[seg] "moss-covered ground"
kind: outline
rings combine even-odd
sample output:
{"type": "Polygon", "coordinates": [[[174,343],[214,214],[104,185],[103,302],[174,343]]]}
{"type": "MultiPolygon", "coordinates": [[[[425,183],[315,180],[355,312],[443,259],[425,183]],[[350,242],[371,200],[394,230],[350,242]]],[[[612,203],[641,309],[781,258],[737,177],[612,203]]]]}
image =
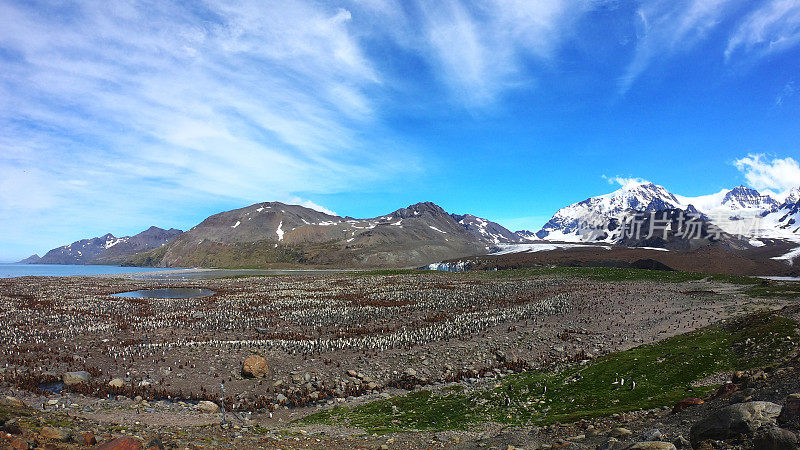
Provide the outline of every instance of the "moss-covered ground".
{"type": "Polygon", "coordinates": [[[723,324],[718,324],[659,342],[604,356],[588,364],[574,366],[555,372],[530,371],[504,378],[493,389],[469,393],[454,389],[436,394],[423,390],[355,407],[339,407],[306,417],[300,422],[305,424],[322,423],[361,428],[370,433],[382,433],[413,430],[434,431],[452,429],[466,429],[476,423],[490,421],[513,425],[563,423],[628,411],[670,406],[682,398],[704,396],[715,386],[695,386],[696,382],[716,373],[765,366],[785,355],[794,345],[789,338],[795,339],[797,323],[772,313],[760,313],[723,324]]]}

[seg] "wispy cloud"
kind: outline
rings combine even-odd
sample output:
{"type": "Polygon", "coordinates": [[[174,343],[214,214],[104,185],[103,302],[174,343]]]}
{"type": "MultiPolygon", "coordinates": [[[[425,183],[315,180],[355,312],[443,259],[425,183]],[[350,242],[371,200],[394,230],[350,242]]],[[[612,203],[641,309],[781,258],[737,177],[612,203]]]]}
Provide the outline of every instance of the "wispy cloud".
{"type": "Polygon", "coordinates": [[[380,87],[383,79],[364,53],[349,10],[298,1],[267,4],[258,2],[209,2],[189,6],[165,2],[134,2],[130,3],[78,2],[43,4],[35,2],[3,2],[0,6],[0,160],[3,184],[0,213],[5,225],[15,227],[15,218],[43,213],[63,216],[67,210],[93,218],[92,210],[135,207],[130,197],[171,198],[176,205],[202,195],[250,201],[297,198],[295,192],[328,192],[346,189],[414,169],[413,157],[385,137],[370,92],[380,87]]]}
{"type": "Polygon", "coordinates": [[[787,83],[776,97],[775,101],[775,105],[779,106],[783,105],[786,100],[794,96],[798,91],[796,84],[793,80],[787,83]]]}
{"type": "Polygon", "coordinates": [[[791,48],[800,43],[800,3],[796,0],[771,0],[761,4],[758,8],[751,12],[747,16],[731,35],[725,51],[725,57],[728,61],[734,54],[739,53],[761,57],[791,48]]]}
{"type": "Polygon", "coordinates": [[[511,89],[536,84],[536,75],[525,65],[531,61],[541,65],[548,65],[558,50],[575,32],[574,23],[595,5],[589,0],[556,0],[544,2],[533,2],[521,0],[458,1],[447,0],[440,2],[409,2],[415,15],[410,19],[403,8],[387,1],[375,2],[374,10],[402,18],[399,23],[407,24],[416,21],[416,28],[391,28],[393,37],[398,43],[422,56],[433,68],[439,79],[450,91],[455,101],[470,108],[479,108],[494,104],[502,94],[511,89]]]}
{"type": "Polygon", "coordinates": [[[750,154],[745,157],[738,159],[733,162],[734,166],[743,174],[748,184],[752,187],[759,190],[767,189],[781,193],[793,188],[800,187],[800,165],[797,160],[790,157],[782,158],[775,157],[771,158],[763,154],[750,154]]]}
{"type": "Polygon", "coordinates": [[[676,54],[690,49],[705,38],[726,16],[730,7],[740,2],[740,0],[654,0],[643,4],[638,10],[638,40],[632,61],[628,65],[619,83],[619,92],[623,94],[629,91],[634,83],[655,60],[672,57],[676,54]]]}

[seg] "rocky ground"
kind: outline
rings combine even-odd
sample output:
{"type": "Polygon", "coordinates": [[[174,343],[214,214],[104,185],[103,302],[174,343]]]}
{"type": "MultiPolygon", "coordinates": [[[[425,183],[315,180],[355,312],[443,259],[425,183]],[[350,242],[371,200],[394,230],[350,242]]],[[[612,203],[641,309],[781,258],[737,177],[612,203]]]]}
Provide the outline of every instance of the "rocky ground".
{"type": "MultiPolygon", "coordinates": [[[[741,391],[674,414],[660,409],[627,413],[565,425],[511,428],[487,422],[465,430],[371,436],[360,430],[331,425],[300,425],[294,420],[337,405],[353,406],[425,388],[435,392],[457,384],[468,391],[486,389],[512,372],[591,360],[599,356],[684,333],[732,316],[763,309],[778,309],[793,304],[791,297],[755,298],[738,285],[709,279],[668,283],[646,281],[612,282],[584,277],[471,274],[409,274],[272,277],[195,281],[182,284],[216,290],[218,295],[196,299],[171,300],[115,298],[107,294],[146,287],[165,287],[152,282],[90,278],[20,278],[0,281],[1,318],[7,325],[0,330],[6,351],[0,356],[2,391],[5,396],[3,442],[21,447],[50,444],[65,447],[84,445],[92,437],[101,444],[127,435],[141,445],[259,448],[501,447],[606,446],[610,433],[625,446],[657,427],[663,440],[692,439],[691,428],[705,413],[737,400],[769,400],[781,405],[800,388],[792,383],[797,360],[789,360],[767,377],[737,377],[741,391]],[[221,396],[228,410],[222,427],[221,396]]],[[[727,376],[720,373],[714,385],[727,376]]]]}

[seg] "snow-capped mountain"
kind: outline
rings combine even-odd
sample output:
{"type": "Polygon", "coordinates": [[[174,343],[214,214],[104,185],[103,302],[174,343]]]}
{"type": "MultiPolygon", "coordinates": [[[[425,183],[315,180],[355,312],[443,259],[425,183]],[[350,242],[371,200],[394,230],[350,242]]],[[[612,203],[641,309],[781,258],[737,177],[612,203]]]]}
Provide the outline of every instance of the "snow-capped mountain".
{"type": "Polygon", "coordinates": [[[770,210],[778,207],[779,203],[768,195],[762,195],[756,190],[742,186],[738,186],[726,193],[720,205],[735,211],[745,209],[753,209],[770,210]]]}
{"type": "Polygon", "coordinates": [[[787,204],[797,203],[800,199],[800,187],[795,187],[788,191],[785,196],[783,204],[787,204]]]}
{"type": "Polygon", "coordinates": [[[764,222],[769,225],[777,229],[796,235],[800,236],[800,199],[794,200],[794,197],[787,197],[789,200],[777,208],[763,215],[764,222]]]}
{"type": "Polygon", "coordinates": [[[172,229],[166,230],[156,227],[152,227],[134,236],[116,237],[111,233],[98,237],[80,240],[67,245],[50,250],[40,258],[29,257],[20,262],[27,263],[52,264],[115,264],[136,253],[153,249],[166,244],[182,233],[182,230],[172,229]]]}
{"type": "MultiPolygon", "coordinates": [[[[561,209],[536,234],[536,238],[555,241],[582,242],[598,240],[613,241],[614,235],[598,234],[596,230],[606,230],[612,220],[621,221],[632,212],[644,212],[674,210],[682,210],[688,214],[696,214],[728,234],[775,239],[791,239],[795,234],[788,232],[789,227],[779,225],[788,223],[790,214],[783,221],[779,220],[790,210],[792,203],[788,202],[782,206],[773,196],[762,194],[754,189],[742,186],[708,195],[693,197],[675,195],[661,186],[648,182],[631,182],[609,194],[593,197],[561,209]],[[785,211],[783,215],[777,214],[779,210],[785,211]]],[[[786,194],[787,199],[800,199],[800,189],[794,189],[786,194]]],[[[761,245],[758,241],[752,245],[761,245]]]]}
{"type": "Polygon", "coordinates": [[[539,239],[535,232],[525,229],[527,230],[519,230],[514,232],[514,235],[515,234],[523,240],[523,242],[540,240],[539,239]]]}
{"type": "Polygon", "coordinates": [[[470,214],[459,215],[455,214],[451,214],[454,220],[465,228],[469,232],[486,241],[493,244],[499,244],[520,243],[524,241],[521,237],[498,224],[470,214]]]}
{"type": "Polygon", "coordinates": [[[610,220],[628,211],[660,211],[668,209],[683,209],[687,208],[678,198],[663,187],[649,182],[630,182],[621,188],[609,194],[593,197],[561,209],[535,235],[540,239],[575,242],[593,240],[597,237],[591,230],[605,227],[610,220]]]}

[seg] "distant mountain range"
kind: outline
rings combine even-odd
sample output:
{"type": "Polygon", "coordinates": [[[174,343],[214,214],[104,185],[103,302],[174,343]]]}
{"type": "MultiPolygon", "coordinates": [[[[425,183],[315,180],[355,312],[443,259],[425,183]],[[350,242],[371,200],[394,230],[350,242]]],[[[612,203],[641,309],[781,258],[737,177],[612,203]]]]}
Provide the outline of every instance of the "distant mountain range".
{"type": "Polygon", "coordinates": [[[768,240],[800,240],[800,227],[797,223],[798,205],[800,198],[800,189],[793,189],[780,200],[760,193],[756,190],[742,186],[709,195],[696,197],[686,197],[673,194],[661,186],[646,182],[632,182],[612,193],[591,198],[560,209],[537,233],[523,232],[518,233],[529,241],[543,240],[566,242],[596,242],[621,243],[622,236],[618,233],[598,233],[597,230],[608,230],[615,223],[621,223],[635,216],[644,217],[650,213],[681,210],[687,216],[694,216],[706,223],[717,227],[727,235],[748,237],[747,243],[752,246],[762,246],[768,240]]]}
{"type": "Polygon", "coordinates": [[[50,250],[43,256],[33,255],[21,261],[21,263],[54,264],[119,264],[136,254],[150,250],[167,244],[182,233],[182,230],[173,229],[165,230],[154,226],[134,236],[116,237],[110,233],[100,237],[80,240],[67,245],[50,250]]]}
{"type": "Polygon", "coordinates": [[[376,218],[359,219],[331,215],[297,205],[289,205],[277,202],[267,202],[213,215],[165,246],[129,259],[129,264],[177,267],[193,266],[234,267],[296,265],[367,267],[390,267],[419,265],[460,256],[487,253],[494,245],[523,242],[520,237],[496,223],[470,215],[451,215],[434,203],[419,203],[376,218]]]}
{"type": "Polygon", "coordinates": [[[415,204],[375,218],[361,219],[331,215],[309,208],[277,202],[261,203],[213,215],[184,233],[175,229],[165,230],[154,227],[134,236],[118,238],[110,234],[80,241],[51,250],[41,258],[34,255],[20,262],[66,264],[116,264],[173,267],[271,267],[306,265],[316,266],[381,267],[419,266],[450,259],[487,254],[501,247],[506,250],[518,244],[541,242],[598,243],[631,247],[651,247],[687,251],[707,246],[718,246],[733,251],[770,245],[776,242],[800,244],[800,188],[792,190],[777,198],[743,186],[705,196],[686,197],[673,194],[661,186],[647,182],[631,182],[612,193],[589,198],[561,209],[536,233],[525,230],[513,232],[492,221],[469,214],[451,214],[431,202],[415,204]],[[690,236],[691,229],[699,232],[698,236],[690,236]]]}

